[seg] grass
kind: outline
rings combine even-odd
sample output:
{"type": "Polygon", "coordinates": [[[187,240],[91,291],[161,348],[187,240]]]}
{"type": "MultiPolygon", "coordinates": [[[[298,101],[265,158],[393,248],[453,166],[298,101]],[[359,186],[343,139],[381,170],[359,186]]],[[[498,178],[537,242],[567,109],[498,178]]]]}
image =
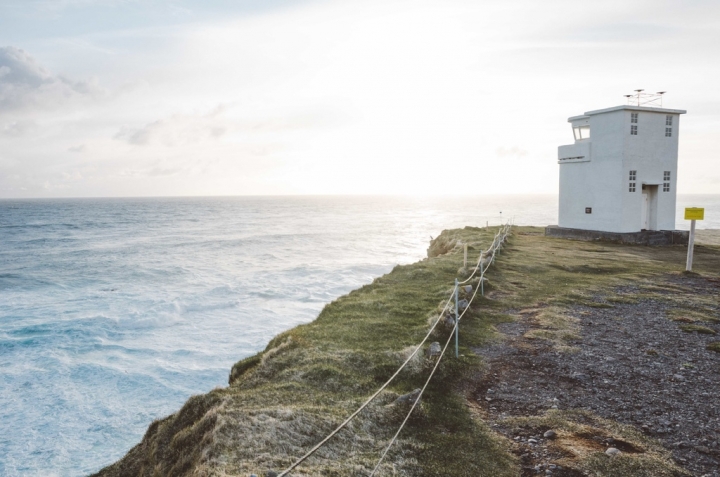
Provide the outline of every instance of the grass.
{"type": "Polygon", "coordinates": [[[707,350],[716,352],[720,353],[720,342],[711,342],[713,343],[709,343],[706,348],[707,350]]]}
{"type": "Polygon", "coordinates": [[[679,327],[682,331],[690,333],[693,332],[704,334],[714,334],[718,333],[716,331],[710,328],[704,326],[696,325],[680,325],[679,327]]]}
{"type": "MultiPolygon", "coordinates": [[[[125,458],[100,472],[102,476],[227,475],[263,474],[268,470],[282,470],[318,442],[352,412],[396,370],[438,316],[462,264],[462,243],[468,243],[470,260],[491,243],[495,231],[468,227],[444,232],[431,245],[428,259],[409,265],[395,267],[392,272],[326,306],[315,321],[286,331],[273,339],[263,352],[240,361],[232,369],[228,386],[191,398],[181,411],[153,423],[142,440],[125,458]]],[[[466,387],[483,363],[473,350],[499,337],[494,325],[511,320],[518,310],[528,310],[544,329],[535,338],[569,351],[579,332],[570,308],[577,304],[606,307],[645,297],[672,300],[672,295],[689,301],[676,306],[706,311],[714,303],[658,285],[658,277],[681,277],[685,256],[684,247],[649,247],[569,241],[544,237],[539,227],[518,227],[489,272],[485,297],[479,297],[460,325],[460,358],[445,357],[421,402],[379,472],[379,476],[516,476],[521,471],[506,439],[493,431],[467,406],[466,387]],[[595,299],[618,285],[638,285],[643,290],[631,296],[616,296],[616,301],[595,299]]],[[[334,476],[367,475],[404,416],[404,408],[393,403],[398,396],[422,386],[432,362],[422,354],[355,421],[297,469],[292,475],[334,476]]],[[[716,276],[720,266],[720,248],[704,247],[696,250],[696,273],[716,276]]],[[[444,342],[450,331],[441,325],[430,340],[444,342]]],[[[655,460],[670,469],[660,453],[655,460]]],[[[611,470],[596,475],[624,475],[611,470]]]]}

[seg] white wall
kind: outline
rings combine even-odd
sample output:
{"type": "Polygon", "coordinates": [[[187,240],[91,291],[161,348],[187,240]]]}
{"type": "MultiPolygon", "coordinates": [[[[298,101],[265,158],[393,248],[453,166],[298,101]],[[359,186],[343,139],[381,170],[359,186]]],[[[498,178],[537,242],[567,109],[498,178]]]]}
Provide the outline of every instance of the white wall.
{"type": "Polygon", "coordinates": [[[657,193],[651,205],[655,210],[655,217],[650,228],[661,230],[673,230],[675,222],[675,210],[679,116],[682,111],[653,108],[619,107],[587,113],[570,119],[571,125],[590,124],[590,139],[577,141],[573,144],[559,147],[558,155],[560,170],[559,226],[563,227],[624,233],[641,231],[642,218],[642,184],[657,185],[657,193]],[[665,137],[665,119],[667,114],[673,114],[673,137],[665,137]],[[638,135],[630,136],[631,112],[638,112],[638,135]],[[671,171],[671,192],[663,192],[663,171],[671,171]],[[636,192],[629,192],[629,170],[637,170],[636,192]],[[585,214],[585,207],[592,207],[592,214],[585,214]],[[584,159],[566,159],[585,155],[584,159]]]}

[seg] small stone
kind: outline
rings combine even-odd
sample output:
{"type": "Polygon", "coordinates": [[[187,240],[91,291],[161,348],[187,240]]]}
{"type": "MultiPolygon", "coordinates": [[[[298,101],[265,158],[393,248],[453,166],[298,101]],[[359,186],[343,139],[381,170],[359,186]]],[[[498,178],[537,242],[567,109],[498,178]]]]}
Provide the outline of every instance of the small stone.
{"type": "Polygon", "coordinates": [[[461,310],[463,310],[468,307],[469,303],[467,300],[463,299],[458,302],[458,308],[461,310]]]}
{"type": "Polygon", "coordinates": [[[556,436],[557,435],[555,431],[551,430],[547,430],[542,436],[548,439],[554,439],[556,436]]]}
{"type": "Polygon", "coordinates": [[[278,472],[272,471],[271,470],[266,472],[265,477],[276,477],[280,474],[276,473],[278,472]]]}
{"type": "Polygon", "coordinates": [[[427,353],[429,357],[439,356],[441,353],[441,347],[439,342],[434,342],[432,343],[431,343],[428,349],[427,353]]]}
{"type": "Polygon", "coordinates": [[[396,400],[395,403],[402,403],[413,404],[419,397],[421,391],[418,387],[418,389],[416,389],[410,393],[403,395],[399,396],[396,400]]]}
{"type": "Polygon", "coordinates": [[[471,293],[473,289],[472,285],[466,285],[464,288],[464,289],[467,294],[471,293]]]}
{"type": "Polygon", "coordinates": [[[712,452],[708,447],[704,446],[695,446],[695,450],[698,452],[705,454],[711,454],[712,452]]]}
{"type": "Polygon", "coordinates": [[[528,438],[528,443],[533,444],[537,444],[538,441],[536,439],[530,438],[529,440],[528,438]]]}
{"type": "Polygon", "coordinates": [[[681,375],[679,374],[676,374],[672,376],[675,381],[684,381],[685,378],[681,375]]]}
{"type": "Polygon", "coordinates": [[[622,452],[616,448],[612,447],[609,447],[605,452],[605,454],[612,457],[613,456],[618,455],[622,452]]]}

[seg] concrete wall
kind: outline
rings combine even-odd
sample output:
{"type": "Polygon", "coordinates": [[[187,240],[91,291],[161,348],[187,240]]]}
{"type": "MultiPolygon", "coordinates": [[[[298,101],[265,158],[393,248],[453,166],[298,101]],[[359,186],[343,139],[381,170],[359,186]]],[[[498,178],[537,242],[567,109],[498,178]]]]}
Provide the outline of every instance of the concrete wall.
{"type": "MultiPolygon", "coordinates": [[[[673,118],[672,137],[665,137],[666,112],[648,111],[638,111],[638,135],[633,136],[628,133],[625,137],[623,167],[627,175],[630,170],[637,170],[638,189],[635,194],[627,193],[624,207],[623,224],[625,231],[631,232],[640,227],[642,202],[642,184],[658,187],[654,202],[656,214],[655,230],[673,230],[675,225],[676,189],[678,166],[678,145],[680,114],[670,114],[673,118]],[[663,192],[663,171],[671,171],[670,192],[663,192]]],[[[630,131],[631,111],[625,111],[625,128],[630,131]]]]}
{"type": "Polygon", "coordinates": [[[650,188],[650,208],[653,212],[648,228],[654,230],[674,230],[675,210],[679,115],[685,111],[625,106],[590,112],[568,119],[572,126],[590,125],[590,139],[577,140],[572,144],[558,147],[558,159],[560,170],[559,227],[622,233],[641,231],[643,198],[642,185],[650,188]],[[665,121],[668,114],[673,116],[673,137],[665,137],[665,121]],[[638,135],[630,135],[631,117],[632,112],[638,113],[638,135]],[[663,171],[671,171],[670,192],[663,192],[663,171]],[[629,190],[629,173],[632,169],[637,172],[635,193],[629,190]],[[586,208],[592,208],[592,213],[586,213],[586,208]]]}

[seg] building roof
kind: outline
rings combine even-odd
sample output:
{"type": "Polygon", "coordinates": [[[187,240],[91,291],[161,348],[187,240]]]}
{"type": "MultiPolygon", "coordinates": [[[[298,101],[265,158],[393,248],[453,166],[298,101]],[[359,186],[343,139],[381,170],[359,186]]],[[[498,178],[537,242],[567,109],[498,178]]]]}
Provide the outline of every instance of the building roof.
{"type": "Polygon", "coordinates": [[[584,119],[588,119],[590,116],[600,114],[622,110],[626,110],[646,112],[654,112],[668,114],[686,114],[687,110],[669,109],[664,108],[626,105],[622,105],[613,107],[590,111],[586,112],[582,115],[575,116],[568,118],[568,122],[571,122],[584,119]]]}

